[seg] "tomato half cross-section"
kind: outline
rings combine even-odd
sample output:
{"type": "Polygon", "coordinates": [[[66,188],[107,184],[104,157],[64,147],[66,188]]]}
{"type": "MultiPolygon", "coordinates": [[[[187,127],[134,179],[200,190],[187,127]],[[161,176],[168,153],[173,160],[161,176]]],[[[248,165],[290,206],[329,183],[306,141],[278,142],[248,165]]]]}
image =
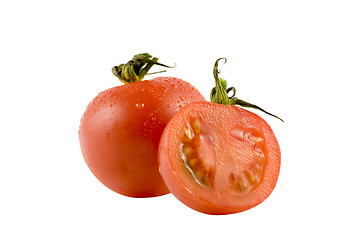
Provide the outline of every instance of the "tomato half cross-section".
{"type": "Polygon", "coordinates": [[[113,72],[125,85],[118,86],[104,91],[91,101],[81,119],[79,133],[80,144],[83,156],[89,168],[99,181],[115,192],[132,197],[153,197],[170,193],[160,176],[157,158],[158,145],[163,130],[170,119],[174,116],[177,111],[190,102],[203,101],[204,97],[189,83],[180,79],[171,77],[158,77],[151,80],[140,81],[153,64],[165,66],[157,62],[158,59],[146,54],[139,54],[126,64],[114,67],[113,72]]]}
{"type": "Polygon", "coordinates": [[[274,189],[279,175],[281,154],[278,142],[270,126],[258,115],[232,104],[255,108],[263,110],[257,106],[227,95],[233,88],[226,89],[226,82],[217,78],[217,66],[218,60],[215,65],[214,70],[217,86],[211,93],[212,102],[203,101],[189,104],[178,112],[171,120],[166,127],[161,138],[159,149],[159,156],[160,172],[170,191],[184,204],[200,212],[211,214],[229,214],[247,210],[263,202],[274,189]]]}

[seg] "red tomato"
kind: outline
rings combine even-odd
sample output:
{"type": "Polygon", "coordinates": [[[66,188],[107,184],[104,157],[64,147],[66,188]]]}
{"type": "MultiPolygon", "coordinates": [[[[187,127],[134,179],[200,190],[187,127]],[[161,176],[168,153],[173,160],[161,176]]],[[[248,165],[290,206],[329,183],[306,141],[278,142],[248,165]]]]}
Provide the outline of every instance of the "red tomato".
{"type": "MultiPolygon", "coordinates": [[[[159,147],[159,159],[160,173],[170,191],[184,204],[198,211],[209,214],[226,214],[244,211],[261,203],[270,195],[276,184],[280,168],[280,148],[273,132],[269,125],[260,116],[236,106],[207,102],[197,102],[189,104],[180,110],[169,122],[162,135],[159,147]]],[[[217,96],[215,91],[219,92],[221,85],[226,90],[226,84],[217,82],[217,88],[212,93],[212,98],[217,96]]],[[[225,91],[222,96],[226,96],[226,101],[231,102],[234,96],[228,98],[225,91]]],[[[242,100],[243,105],[250,105],[242,100]]],[[[259,108],[252,104],[251,107],[259,108]]]]}
{"type": "Polygon", "coordinates": [[[261,118],[255,114],[235,106],[228,106],[207,102],[199,102],[189,104],[178,112],[168,124],[165,129],[160,143],[159,154],[160,172],[170,191],[181,201],[188,206],[200,212],[211,214],[224,214],[240,212],[258,205],[268,197],[276,185],[280,167],[280,149],[273,132],[268,124],[261,118]]]}
{"type": "Polygon", "coordinates": [[[179,109],[191,102],[204,100],[203,96],[190,84],[180,79],[169,77],[159,77],[149,81],[140,81],[112,88],[101,92],[88,106],[81,120],[79,132],[80,144],[83,156],[89,168],[99,181],[112,190],[123,195],[134,197],[151,197],[170,193],[159,174],[157,156],[158,144],[163,130],[168,122],[179,109]]]}

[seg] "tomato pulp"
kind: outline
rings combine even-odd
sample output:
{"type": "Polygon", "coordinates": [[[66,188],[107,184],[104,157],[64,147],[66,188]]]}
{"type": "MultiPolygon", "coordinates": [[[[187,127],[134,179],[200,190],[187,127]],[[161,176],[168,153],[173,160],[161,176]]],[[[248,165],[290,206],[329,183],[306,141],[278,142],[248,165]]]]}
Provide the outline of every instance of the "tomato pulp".
{"type": "Polygon", "coordinates": [[[280,168],[280,148],[273,132],[269,125],[260,116],[236,106],[206,102],[195,102],[190,104],[183,108],[173,117],[164,130],[159,147],[159,158],[160,172],[167,186],[176,197],[186,205],[198,211],[209,214],[226,214],[244,211],[261,203],[269,196],[276,184],[280,168]]]}
{"type": "Polygon", "coordinates": [[[123,195],[134,197],[152,197],[170,193],[160,176],[157,158],[158,145],[162,132],[166,125],[179,109],[191,102],[205,100],[198,90],[188,83],[178,78],[166,77],[158,77],[152,80],[136,82],[112,88],[101,92],[88,106],[81,120],[79,132],[80,144],[83,156],[89,168],[99,181],[112,190],[123,195]]]}

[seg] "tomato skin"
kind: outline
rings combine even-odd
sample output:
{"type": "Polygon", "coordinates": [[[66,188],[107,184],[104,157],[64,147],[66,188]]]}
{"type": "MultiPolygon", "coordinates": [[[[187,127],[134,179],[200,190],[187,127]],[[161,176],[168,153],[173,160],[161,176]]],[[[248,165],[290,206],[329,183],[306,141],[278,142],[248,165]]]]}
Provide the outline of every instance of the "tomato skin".
{"type": "Polygon", "coordinates": [[[163,195],[169,192],[158,171],[157,152],[161,134],[167,123],[180,108],[193,101],[203,101],[204,97],[190,84],[180,79],[169,77],[159,77],[149,81],[142,81],[111,88],[102,92],[90,102],[80,122],[79,135],[80,144],[83,156],[89,168],[99,181],[112,190],[123,195],[134,197],[151,197],[163,195]]]}
{"type": "Polygon", "coordinates": [[[173,117],[164,130],[160,141],[159,150],[159,165],[160,173],[172,194],[187,206],[202,213],[218,215],[235,213],[247,210],[263,202],[271,193],[275,187],[278,177],[280,169],[281,154],[279,146],[274,134],[269,125],[260,116],[236,106],[224,105],[208,102],[197,102],[191,103],[182,109],[173,117]],[[215,182],[213,186],[202,186],[195,181],[184,161],[184,157],[180,151],[183,140],[184,128],[190,119],[200,118],[206,126],[210,129],[212,136],[214,147],[217,174],[214,179],[215,182]],[[263,149],[265,157],[265,161],[260,182],[255,185],[253,189],[238,194],[233,188],[230,183],[229,173],[246,167],[237,165],[236,160],[241,162],[241,157],[237,158],[236,154],[243,156],[252,155],[239,147],[237,151],[232,151],[229,145],[238,146],[243,143],[239,140],[234,138],[230,135],[231,129],[235,129],[238,127],[245,129],[250,129],[255,132],[265,140],[263,149]],[[236,161],[231,162],[233,157],[236,161]]]}

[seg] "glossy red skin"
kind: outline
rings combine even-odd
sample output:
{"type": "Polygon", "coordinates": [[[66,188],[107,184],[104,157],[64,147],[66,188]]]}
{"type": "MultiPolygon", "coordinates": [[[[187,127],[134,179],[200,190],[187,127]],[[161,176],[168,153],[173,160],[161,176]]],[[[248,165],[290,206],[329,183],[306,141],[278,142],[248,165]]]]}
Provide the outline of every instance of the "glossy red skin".
{"type": "Polygon", "coordinates": [[[169,192],[160,175],[158,170],[157,153],[159,141],[163,130],[168,122],[180,108],[193,101],[203,101],[204,97],[190,84],[180,79],[169,77],[159,77],[152,80],[137,82],[111,88],[102,92],[90,102],[81,120],[79,132],[80,144],[83,156],[89,168],[99,181],[112,190],[123,195],[134,197],[151,197],[163,195],[169,192]]]}
{"type": "Polygon", "coordinates": [[[271,193],[275,187],[279,175],[281,156],[279,146],[274,134],[269,125],[260,116],[236,106],[227,106],[209,102],[198,102],[189,104],[178,112],[171,120],[166,127],[161,138],[159,148],[159,165],[160,173],[172,194],[187,206],[195,210],[203,213],[216,215],[236,213],[247,210],[263,202],[271,193]],[[265,140],[266,167],[263,171],[262,180],[259,185],[247,193],[242,195],[234,195],[225,172],[234,170],[236,166],[229,164],[228,160],[232,158],[231,154],[226,146],[231,142],[236,145],[237,139],[232,138],[229,134],[230,130],[237,126],[256,130],[265,140]],[[213,134],[216,164],[226,166],[218,176],[215,175],[215,179],[220,179],[218,184],[222,190],[211,188],[205,188],[195,181],[185,166],[185,163],[180,152],[184,127],[191,118],[201,118],[213,134]]]}

